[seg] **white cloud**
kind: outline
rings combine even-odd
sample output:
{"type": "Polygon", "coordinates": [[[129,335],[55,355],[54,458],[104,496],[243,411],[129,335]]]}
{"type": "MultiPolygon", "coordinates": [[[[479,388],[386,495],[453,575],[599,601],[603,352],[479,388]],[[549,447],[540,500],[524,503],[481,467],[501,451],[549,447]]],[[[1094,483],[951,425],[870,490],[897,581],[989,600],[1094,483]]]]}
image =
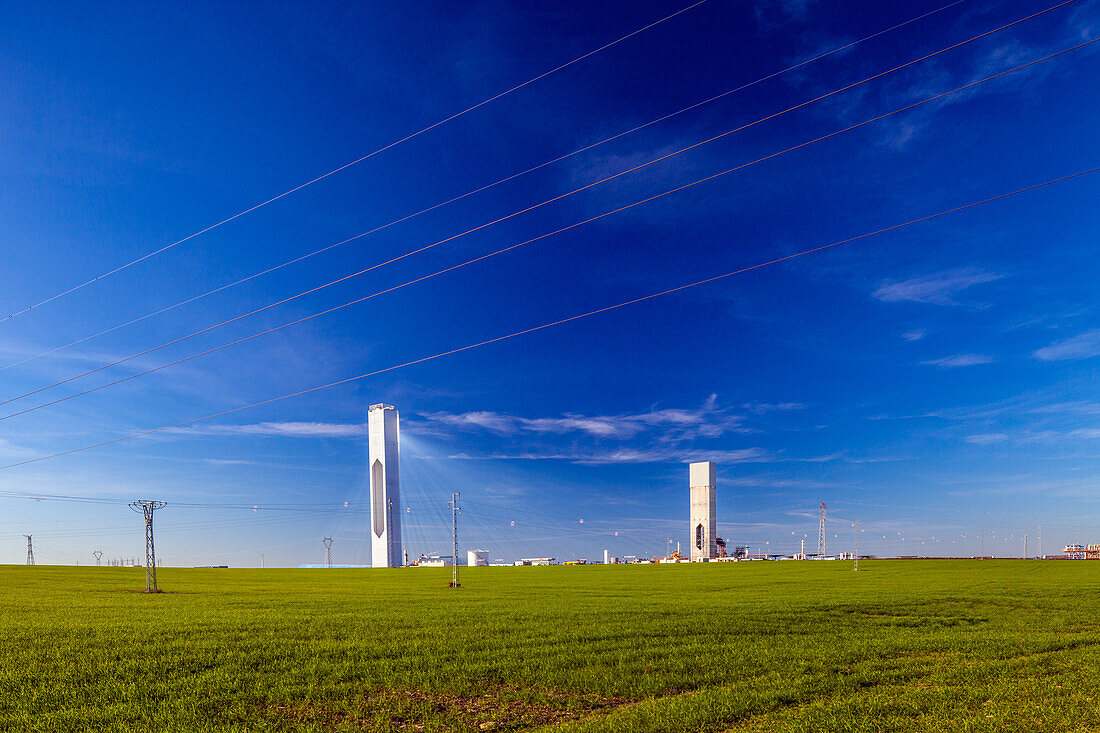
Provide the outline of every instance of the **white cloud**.
{"type": "Polygon", "coordinates": [[[38,455],[35,451],[25,447],[16,445],[5,439],[0,438],[0,457],[7,459],[21,459],[30,458],[38,455]]]}
{"type": "Polygon", "coordinates": [[[751,448],[728,450],[695,450],[684,447],[660,446],[640,449],[626,448],[555,451],[533,451],[510,453],[499,452],[481,456],[461,453],[448,456],[453,459],[476,460],[562,460],[580,464],[653,463],[711,461],[727,464],[753,462],[771,462],[777,460],[775,456],[760,448],[751,448]]]}
{"type": "Polygon", "coordinates": [[[231,425],[211,425],[173,430],[172,432],[190,434],[307,438],[361,438],[366,436],[366,424],[344,424],[313,422],[264,422],[255,424],[231,425]]]}
{"type": "Polygon", "coordinates": [[[966,442],[978,445],[985,445],[1003,442],[1008,439],[1008,435],[1004,433],[988,433],[984,434],[970,435],[965,438],[966,442]]]}
{"type": "Polygon", "coordinates": [[[773,411],[788,411],[805,409],[806,405],[802,403],[791,402],[777,403],[769,403],[752,402],[742,405],[743,408],[757,414],[763,414],[773,411]]]}
{"type": "Polygon", "coordinates": [[[962,269],[943,272],[933,275],[883,283],[873,293],[874,297],[884,302],[912,302],[943,305],[953,305],[958,304],[951,298],[958,293],[973,286],[1002,279],[1002,275],[974,269],[962,269]]]}
{"type": "Polygon", "coordinates": [[[927,334],[927,329],[914,329],[901,334],[902,338],[908,341],[917,341],[923,339],[927,334]]]}
{"type": "Polygon", "coordinates": [[[1055,342],[1034,352],[1033,356],[1038,359],[1046,361],[1065,360],[1075,360],[1100,356],[1100,329],[1093,329],[1064,340],[1055,342]]]}
{"type": "Polygon", "coordinates": [[[959,354],[938,359],[923,361],[922,364],[947,368],[963,367],[990,363],[994,360],[990,356],[981,354],[959,354]]]}
{"type": "MultiPolygon", "coordinates": [[[[698,409],[664,409],[634,414],[589,416],[570,412],[558,417],[530,418],[493,412],[481,411],[456,414],[441,412],[422,415],[430,424],[468,430],[485,430],[504,436],[526,433],[541,435],[561,435],[577,433],[596,439],[627,440],[648,431],[662,431],[664,440],[689,440],[695,438],[718,437],[728,432],[752,432],[743,425],[743,418],[717,406],[716,395],[711,395],[698,409]]],[[[796,403],[785,403],[777,406],[767,406],[772,409],[797,409],[796,403]]]]}

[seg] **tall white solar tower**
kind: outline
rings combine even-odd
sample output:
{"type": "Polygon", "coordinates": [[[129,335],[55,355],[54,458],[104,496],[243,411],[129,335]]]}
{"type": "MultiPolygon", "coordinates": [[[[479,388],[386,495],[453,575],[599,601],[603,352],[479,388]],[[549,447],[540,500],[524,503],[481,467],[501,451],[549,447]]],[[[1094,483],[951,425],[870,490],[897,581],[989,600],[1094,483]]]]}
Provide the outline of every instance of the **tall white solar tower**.
{"type": "Polygon", "coordinates": [[[402,566],[400,516],[399,431],[399,417],[395,407],[383,404],[375,404],[368,409],[368,421],[372,542],[372,567],[395,567],[402,566]]]}
{"type": "Polygon", "coordinates": [[[698,462],[689,464],[691,546],[690,557],[692,561],[703,559],[713,559],[717,557],[716,531],[716,465],[712,462],[698,462]]]}

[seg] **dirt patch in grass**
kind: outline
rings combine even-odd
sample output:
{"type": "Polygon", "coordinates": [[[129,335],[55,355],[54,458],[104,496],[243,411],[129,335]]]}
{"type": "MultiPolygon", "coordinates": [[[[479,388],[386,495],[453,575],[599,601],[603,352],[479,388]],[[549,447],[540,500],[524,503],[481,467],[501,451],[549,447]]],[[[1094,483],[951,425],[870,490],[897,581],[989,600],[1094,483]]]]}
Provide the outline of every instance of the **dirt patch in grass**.
{"type": "Polygon", "coordinates": [[[452,694],[414,690],[383,690],[364,694],[345,701],[305,703],[270,703],[264,707],[266,715],[297,723],[317,725],[326,730],[345,729],[402,731],[440,730],[480,730],[511,731],[564,722],[633,703],[631,699],[545,689],[496,686],[477,694],[452,694]]]}

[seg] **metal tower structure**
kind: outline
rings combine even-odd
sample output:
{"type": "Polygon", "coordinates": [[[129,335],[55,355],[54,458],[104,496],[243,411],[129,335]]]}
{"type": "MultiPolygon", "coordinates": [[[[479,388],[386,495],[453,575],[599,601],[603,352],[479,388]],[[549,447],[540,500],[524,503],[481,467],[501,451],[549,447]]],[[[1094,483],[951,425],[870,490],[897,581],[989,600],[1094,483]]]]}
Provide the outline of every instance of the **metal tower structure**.
{"type": "Polygon", "coordinates": [[[329,537],[324,537],[323,542],[325,547],[324,564],[324,568],[331,568],[331,548],[333,541],[333,539],[329,537]]]}
{"type": "Polygon", "coordinates": [[[825,557],[827,553],[826,515],[826,503],[822,501],[819,507],[819,522],[818,545],[817,551],[818,557],[825,557]]]}
{"type": "Polygon", "coordinates": [[[133,511],[143,514],[145,522],[146,544],[146,593],[158,593],[157,580],[157,567],[155,555],[153,528],[153,516],[155,511],[164,507],[167,502],[155,500],[140,500],[128,504],[133,511]]]}
{"type": "Polygon", "coordinates": [[[33,550],[32,535],[24,535],[27,540],[27,565],[35,565],[33,550]]]}
{"type": "Polygon", "coordinates": [[[101,558],[103,553],[101,550],[97,550],[92,553],[96,559],[96,565],[99,566],[101,565],[101,558]]]}
{"type": "Polygon", "coordinates": [[[460,587],[458,579],[458,568],[457,561],[458,557],[457,542],[457,517],[460,510],[458,504],[460,494],[456,492],[452,494],[452,499],[450,503],[452,510],[452,523],[453,545],[452,568],[452,581],[449,587],[460,587]]]}
{"type": "Polygon", "coordinates": [[[860,522],[857,520],[854,525],[854,553],[853,551],[854,562],[853,571],[859,571],[859,555],[858,542],[860,531],[860,522]]]}

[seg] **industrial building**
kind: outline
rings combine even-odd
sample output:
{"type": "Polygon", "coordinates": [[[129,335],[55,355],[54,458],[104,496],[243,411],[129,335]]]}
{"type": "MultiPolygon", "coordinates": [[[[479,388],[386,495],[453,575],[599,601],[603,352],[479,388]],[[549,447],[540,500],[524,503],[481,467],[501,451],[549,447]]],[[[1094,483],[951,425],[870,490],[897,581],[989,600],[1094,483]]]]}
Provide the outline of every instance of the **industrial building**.
{"type": "Polygon", "coordinates": [[[399,452],[399,414],[392,405],[374,404],[368,409],[368,443],[370,470],[370,494],[372,541],[372,567],[397,567],[402,566],[399,452]]]}

